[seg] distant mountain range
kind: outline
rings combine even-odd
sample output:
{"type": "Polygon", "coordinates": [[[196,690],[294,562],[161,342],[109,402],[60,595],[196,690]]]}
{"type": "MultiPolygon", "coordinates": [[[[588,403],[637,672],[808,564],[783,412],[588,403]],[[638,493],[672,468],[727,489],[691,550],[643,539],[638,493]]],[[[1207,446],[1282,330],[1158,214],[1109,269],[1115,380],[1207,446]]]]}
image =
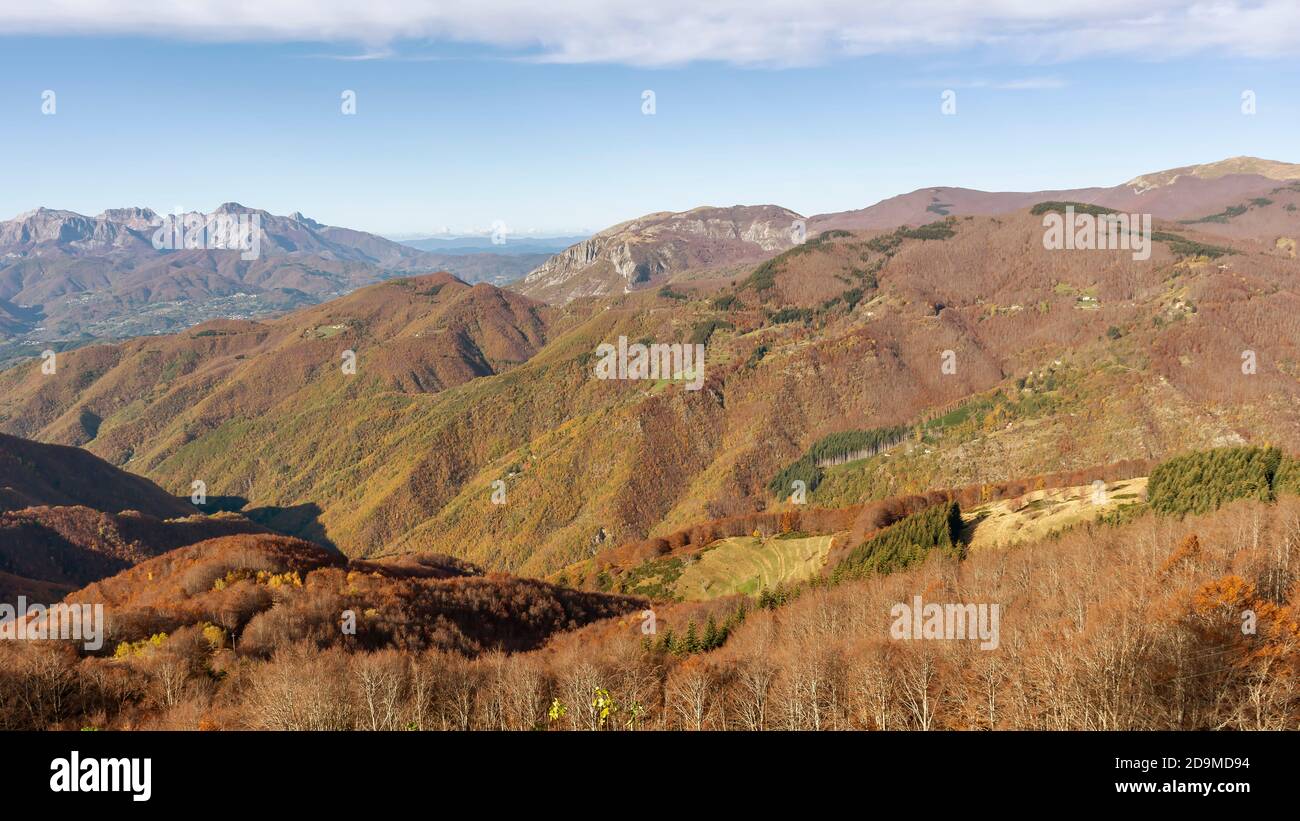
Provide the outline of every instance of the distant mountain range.
{"type": "MultiPolygon", "coordinates": [[[[1003,194],[927,188],[859,211],[805,218],[777,205],[703,208],[628,221],[564,249],[510,289],[441,272],[392,277],[272,317],[212,319],[176,332],[79,346],[60,354],[53,372],[30,360],[0,371],[0,597],[106,605],[106,642],[99,650],[49,652],[43,642],[0,642],[7,678],[82,696],[0,701],[7,727],[506,727],[604,726],[596,709],[611,692],[624,727],[1094,727],[1096,696],[1121,679],[1134,726],[1254,727],[1261,709],[1295,725],[1297,523],[1300,523],[1300,183],[1294,166],[1241,159],[1144,175],[1121,187],[1003,194]],[[1014,604],[996,654],[970,652],[972,644],[895,641],[885,617],[896,603],[950,592],[971,601],[1014,604]],[[1075,205],[1155,213],[1150,253],[1044,246],[1044,218],[1075,205]],[[599,346],[615,342],[702,346],[699,389],[663,373],[644,379],[604,378],[599,346]],[[934,721],[909,693],[943,693],[934,721]],[[275,706],[352,704],[347,715],[275,706]],[[1259,634],[1242,638],[1240,612],[1261,616],[1259,634]],[[1060,711],[1062,686],[1079,711],[1060,711]]],[[[269,220],[263,258],[246,269],[218,252],[170,252],[149,288],[178,288],[209,275],[350,287],[366,277],[427,262],[426,252],[293,216],[269,220]]],[[[6,227],[37,285],[43,259],[85,294],[111,291],[140,268],[102,271],[105,260],[147,258],[138,247],[151,215],[124,210],[100,218],[30,214],[26,225],[6,227]]],[[[0,322],[22,327],[35,307],[11,302],[0,322]]]]}
{"type": "Polygon", "coordinates": [[[858,210],[805,216],[776,205],[713,207],[651,214],[610,227],[590,237],[506,237],[502,245],[489,236],[429,237],[398,242],[371,234],[322,224],[298,213],[282,216],[228,202],[209,214],[187,215],[200,221],[242,216],[261,219],[260,257],[246,261],[236,249],[156,250],[151,240],[162,217],[147,208],[117,208],[92,217],[43,207],[0,223],[0,366],[50,347],[61,350],[91,341],[172,332],[215,318],[251,318],[276,314],[329,299],[384,279],[446,270],[466,282],[492,282],[548,303],[657,288],[670,281],[727,280],[745,268],[828,230],[885,230],[958,216],[1005,214],[1046,200],[1068,200],[1210,226],[1219,234],[1241,238],[1269,232],[1284,234],[1289,213],[1261,212],[1254,205],[1282,182],[1300,179],[1300,165],[1246,157],[1145,174],[1118,186],[1029,192],[990,192],[948,187],[919,189],[858,210]]]}
{"type": "Polygon", "coordinates": [[[387,281],[272,320],[215,320],[178,333],[68,351],[52,377],[30,362],[0,373],[0,431],[31,439],[77,445],[182,495],[200,477],[213,493],[290,513],[255,522],[360,556],[431,551],[454,554],[492,569],[542,574],[560,571],[605,546],[772,507],[771,481],[824,436],[902,426],[908,434],[879,456],[834,469],[810,493],[818,504],[844,508],[859,499],[1171,455],[1185,448],[1260,441],[1300,450],[1295,239],[1300,238],[1300,183],[1258,175],[1193,172],[1158,177],[1134,195],[1156,208],[1167,187],[1215,185],[1218,192],[1157,220],[1149,260],[1122,251],[1060,252],[1044,248],[1042,209],[1080,192],[1045,192],[1046,201],[991,215],[936,214],[892,229],[811,229],[801,244],[787,230],[800,216],[772,205],[658,214],[604,231],[551,260],[544,273],[505,289],[439,274],[387,281]],[[619,338],[707,345],[704,389],[687,391],[672,383],[592,379],[593,351],[619,338]],[[1247,349],[1261,362],[1257,376],[1241,379],[1247,349]],[[356,375],[340,372],[340,356],[356,352],[356,375]],[[944,350],[961,363],[949,376],[939,369],[944,350]],[[491,503],[496,487],[508,489],[509,505],[491,503]]]}
{"type": "Polygon", "coordinates": [[[29,353],[54,342],[134,336],[176,330],[216,317],[249,318],[312,304],[394,276],[449,270],[469,281],[505,282],[517,278],[544,258],[540,255],[479,253],[440,254],[423,251],[364,232],[323,225],[298,213],[282,216],[228,202],[209,214],[185,215],[205,224],[220,216],[260,219],[260,256],[247,261],[235,249],[156,250],[152,239],[162,217],[147,208],[112,209],[93,217],[42,207],[0,224],[0,360],[25,346],[29,353]]]}
{"type": "MultiPolygon", "coordinates": [[[[954,216],[1006,214],[1045,201],[1070,201],[1099,205],[1126,213],[1148,213],[1159,219],[1188,221],[1211,217],[1236,208],[1248,209],[1252,200],[1264,198],[1282,181],[1300,180],[1300,165],[1246,157],[1146,174],[1117,186],[1020,192],[992,192],[950,187],[924,188],[857,210],[805,217],[775,205],[722,208],[702,207],[679,213],[655,213],[611,227],[560,252],[511,287],[535,298],[560,304],[584,296],[599,296],[657,287],[685,273],[691,277],[726,277],[738,266],[772,256],[795,245],[796,230],[809,239],[826,230],[890,230],[904,225],[917,226],[954,216]]],[[[1232,236],[1246,236],[1257,228],[1252,224],[1244,232],[1240,221],[1223,231],[1232,236]]]]}
{"type": "Polygon", "coordinates": [[[1239,156],[1223,161],[1146,174],[1117,186],[1023,192],[992,192],[946,187],[927,188],[890,198],[864,209],[815,216],[809,219],[810,232],[832,229],[888,229],[903,225],[920,225],[951,215],[997,215],[1045,201],[1073,201],[1103,206],[1123,213],[1150,213],[1156,218],[1175,220],[1190,219],[1206,216],[1277,189],[1279,181],[1300,180],[1300,165],[1239,156]]]}

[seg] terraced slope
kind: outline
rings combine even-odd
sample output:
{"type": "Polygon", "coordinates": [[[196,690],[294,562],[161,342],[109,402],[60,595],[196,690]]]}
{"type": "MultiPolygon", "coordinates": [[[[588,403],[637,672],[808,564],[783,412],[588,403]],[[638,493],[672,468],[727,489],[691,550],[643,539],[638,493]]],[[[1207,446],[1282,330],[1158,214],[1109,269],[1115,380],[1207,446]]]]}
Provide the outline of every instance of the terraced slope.
{"type": "Polygon", "coordinates": [[[704,550],[697,559],[686,566],[674,587],[675,597],[685,600],[704,600],[738,594],[752,595],[781,584],[807,580],[820,573],[834,539],[847,537],[847,533],[805,536],[784,535],[771,538],[735,537],[718,541],[704,550]]]}

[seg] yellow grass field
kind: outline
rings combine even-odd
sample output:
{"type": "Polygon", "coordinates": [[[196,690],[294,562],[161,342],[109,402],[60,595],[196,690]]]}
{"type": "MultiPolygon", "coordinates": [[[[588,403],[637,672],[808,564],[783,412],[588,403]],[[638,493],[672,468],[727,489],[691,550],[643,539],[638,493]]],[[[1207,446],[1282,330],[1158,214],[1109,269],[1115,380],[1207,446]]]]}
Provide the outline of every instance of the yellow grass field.
{"type": "Polygon", "coordinates": [[[963,519],[974,531],[969,545],[972,550],[1010,546],[1043,537],[1052,532],[1086,521],[1090,521],[1125,504],[1146,501],[1147,477],[1140,477],[1108,483],[1105,487],[1104,501],[1094,500],[1094,487],[1086,485],[1035,491],[1013,499],[989,503],[963,512],[963,519]]]}
{"type": "Polygon", "coordinates": [[[706,600],[739,593],[753,594],[779,583],[807,579],[819,572],[824,563],[834,538],[845,534],[774,538],[734,537],[720,540],[709,547],[697,559],[686,567],[676,585],[676,592],[683,600],[706,600]]]}

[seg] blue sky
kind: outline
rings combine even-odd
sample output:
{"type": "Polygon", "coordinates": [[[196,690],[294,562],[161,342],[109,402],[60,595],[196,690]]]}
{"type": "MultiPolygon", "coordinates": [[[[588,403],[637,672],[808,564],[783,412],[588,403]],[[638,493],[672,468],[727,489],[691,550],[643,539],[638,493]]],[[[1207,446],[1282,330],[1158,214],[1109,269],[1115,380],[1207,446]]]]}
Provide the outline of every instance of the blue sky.
{"type": "Polygon", "coordinates": [[[9,161],[0,191],[0,219],[43,205],[90,213],[124,205],[208,210],[227,200],[384,234],[469,233],[503,220],[512,233],[585,233],[647,212],[710,205],[777,203],[805,214],[850,209],[931,184],[1014,190],[1116,184],[1143,172],[1244,154],[1300,162],[1300,59],[1227,47],[1190,47],[1167,59],[1153,60],[1151,50],[1048,58],[983,43],[922,44],[874,53],[711,59],[708,44],[665,66],[604,53],[557,58],[543,46],[433,37],[411,40],[377,35],[360,44],[344,38],[265,35],[213,38],[195,32],[6,30],[0,17],[0,143],[9,161]],[[942,115],[939,95],[947,88],[957,92],[957,116],[942,115]],[[1257,114],[1241,114],[1241,93],[1248,88],[1257,94],[1257,114]],[[342,91],[356,91],[357,115],[340,113],[342,91]],[[57,114],[41,114],[41,93],[56,91],[57,114]],[[656,92],[656,114],[642,114],[642,91],[656,92]]]}

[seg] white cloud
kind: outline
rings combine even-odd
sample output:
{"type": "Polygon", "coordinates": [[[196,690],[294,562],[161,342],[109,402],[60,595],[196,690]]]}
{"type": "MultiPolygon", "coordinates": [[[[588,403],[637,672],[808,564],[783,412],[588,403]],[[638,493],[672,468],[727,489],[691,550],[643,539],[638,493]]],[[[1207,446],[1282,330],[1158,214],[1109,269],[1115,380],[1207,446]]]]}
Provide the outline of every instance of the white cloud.
{"type": "Polygon", "coordinates": [[[1065,88],[1067,84],[1062,78],[1055,76],[1034,76],[1008,80],[993,80],[982,78],[968,78],[943,80],[911,81],[907,84],[912,87],[935,88],[966,89],[1023,90],[1052,90],[1065,88]]]}
{"type": "Polygon", "coordinates": [[[1031,77],[1022,79],[997,83],[994,87],[1007,90],[1047,90],[1064,88],[1066,84],[1060,77],[1031,77]]]}
{"type": "Polygon", "coordinates": [[[443,40],[506,48],[548,62],[604,62],[652,66],[712,59],[740,65],[816,64],[847,56],[988,47],[1018,61],[1047,62],[1099,55],[1121,55],[1154,58],[1202,53],[1271,58],[1292,54],[1300,36],[1300,5],[1291,0],[1094,0],[1048,11],[1043,0],[715,0],[458,0],[447,2],[408,0],[65,0],[5,0],[0,6],[0,34],[140,35],[226,41],[254,40],[362,44],[366,54],[384,54],[396,44],[443,40]]]}

